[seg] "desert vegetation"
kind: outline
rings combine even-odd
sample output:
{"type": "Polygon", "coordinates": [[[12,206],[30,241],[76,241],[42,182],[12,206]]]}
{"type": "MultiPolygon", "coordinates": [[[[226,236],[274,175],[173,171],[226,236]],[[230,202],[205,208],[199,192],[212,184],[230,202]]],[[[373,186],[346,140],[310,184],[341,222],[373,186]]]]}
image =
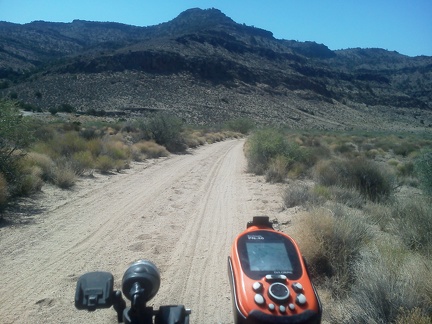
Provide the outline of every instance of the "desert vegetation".
{"type": "MultiPolygon", "coordinates": [[[[54,114],[45,114],[43,118],[23,117],[21,112],[22,106],[18,101],[2,100],[0,104],[0,211],[18,197],[27,196],[39,191],[45,183],[51,183],[63,189],[69,189],[74,186],[79,177],[92,176],[94,172],[107,173],[119,172],[130,167],[132,162],[142,162],[148,159],[166,157],[173,153],[181,153],[190,148],[231,138],[240,138],[245,130],[244,123],[233,120],[228,126],[207,129],[188,126],[180,119],[172,115],[160,113],[149,117],[126,120],[118,120],[68,114],[69,119],[64,119],[54,114]]],[[[64,109],[60,112],[65,113],[64,109]]]]}
{"type": "MultiPolygon", "coordinates": [[[[293,132],[281,129],[266,129],[255,132],[248,140],[245,147],[249,171],[264,175],[267,181],[288,183],[283,197],[284,209],[295,207],[303,210],[305,216],[292,226],[295,230],[292,235],[299,243],[323,303],[325,321],[331,323],[430,323],[432,316],[432,278],[430,274],[432,266],[432,196],[432,155],[431,151],[432,141],[430,134],[408,134],[352,132],[338,133],[293,132]]],[[[287,226],[286,231],[290,232],[292,228],[287,226]]]]}

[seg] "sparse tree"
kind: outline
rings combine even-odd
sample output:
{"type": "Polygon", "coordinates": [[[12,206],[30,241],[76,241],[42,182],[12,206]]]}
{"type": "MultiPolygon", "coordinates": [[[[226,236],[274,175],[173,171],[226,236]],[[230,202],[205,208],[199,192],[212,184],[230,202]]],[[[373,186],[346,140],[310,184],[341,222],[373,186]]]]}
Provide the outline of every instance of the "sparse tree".
{"type": "Polygon", "coordinates": [[[14,182],[17,178],[18,167],[17,164],[19,160],[25,153],[24,149],[27,147],[30,141],[30,135],[25,121],[14,102],[8,101],[0,101],[0,171],[4,176],[8,183],[14,182]]]}

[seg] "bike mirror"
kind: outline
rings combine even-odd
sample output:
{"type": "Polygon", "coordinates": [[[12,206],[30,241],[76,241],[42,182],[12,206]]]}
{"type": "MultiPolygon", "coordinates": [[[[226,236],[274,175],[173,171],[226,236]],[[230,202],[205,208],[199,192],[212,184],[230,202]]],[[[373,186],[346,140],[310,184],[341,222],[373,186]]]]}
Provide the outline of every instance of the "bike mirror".
{"type": "Polygon", "coordinates": [[[75,307],[81,310],[85,309],[89,311],[93,311],[99,308],[110,308],[113,304],[113,289],[114,279],[112,274],[107,272],[91,272],[83,275],[78,279],[75,296],[75,307]]]}

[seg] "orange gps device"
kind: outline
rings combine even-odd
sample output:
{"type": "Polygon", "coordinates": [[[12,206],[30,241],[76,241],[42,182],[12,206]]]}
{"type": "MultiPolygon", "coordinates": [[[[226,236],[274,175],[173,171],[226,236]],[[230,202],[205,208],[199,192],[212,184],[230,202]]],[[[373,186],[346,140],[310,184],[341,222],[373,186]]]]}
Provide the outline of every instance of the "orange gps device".
{"type": "Polygon", "coordinates": [[[267,216],[255,216],[252,222],[248,223],[246,230],[237,236],[232,246],[231,254],[228,258],[228,270],[232,292],[235,323],[239,324],[290,323],[320,323],[322,310],[321,304],[315,288],[310,279],[306,264],[295,241],[289,236],[279,231],[274,230],[267,216]]]}

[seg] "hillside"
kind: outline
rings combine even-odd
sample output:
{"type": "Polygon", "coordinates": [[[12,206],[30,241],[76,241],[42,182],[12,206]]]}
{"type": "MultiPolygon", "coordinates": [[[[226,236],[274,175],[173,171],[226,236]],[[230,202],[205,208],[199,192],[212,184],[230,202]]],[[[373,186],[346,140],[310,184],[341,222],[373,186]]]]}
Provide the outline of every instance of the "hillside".
{"type": "Polygon", "coordinates": [[[350,49],[333,51],[321,43],[274,39],[271,32],[254,27],[238,24],[217,9],[190,9],[168,22],[148,27],[138,27],[115,23],[93,22],[76,20],[71,23],[34,22],[23,25],[0,22],[0,94],[6,97],[11,95],[35,108],[49,109],[66,103],[83,112],[94,110],[125,116],[143,115],[156,110],[168,110],[193,123],[218,122],[237,117],[248,117],[263,123],[283,123],[295,128],[363,128],[424,129],[432,126],[432,57],[410,57],[380,49],[350,49]]]}

